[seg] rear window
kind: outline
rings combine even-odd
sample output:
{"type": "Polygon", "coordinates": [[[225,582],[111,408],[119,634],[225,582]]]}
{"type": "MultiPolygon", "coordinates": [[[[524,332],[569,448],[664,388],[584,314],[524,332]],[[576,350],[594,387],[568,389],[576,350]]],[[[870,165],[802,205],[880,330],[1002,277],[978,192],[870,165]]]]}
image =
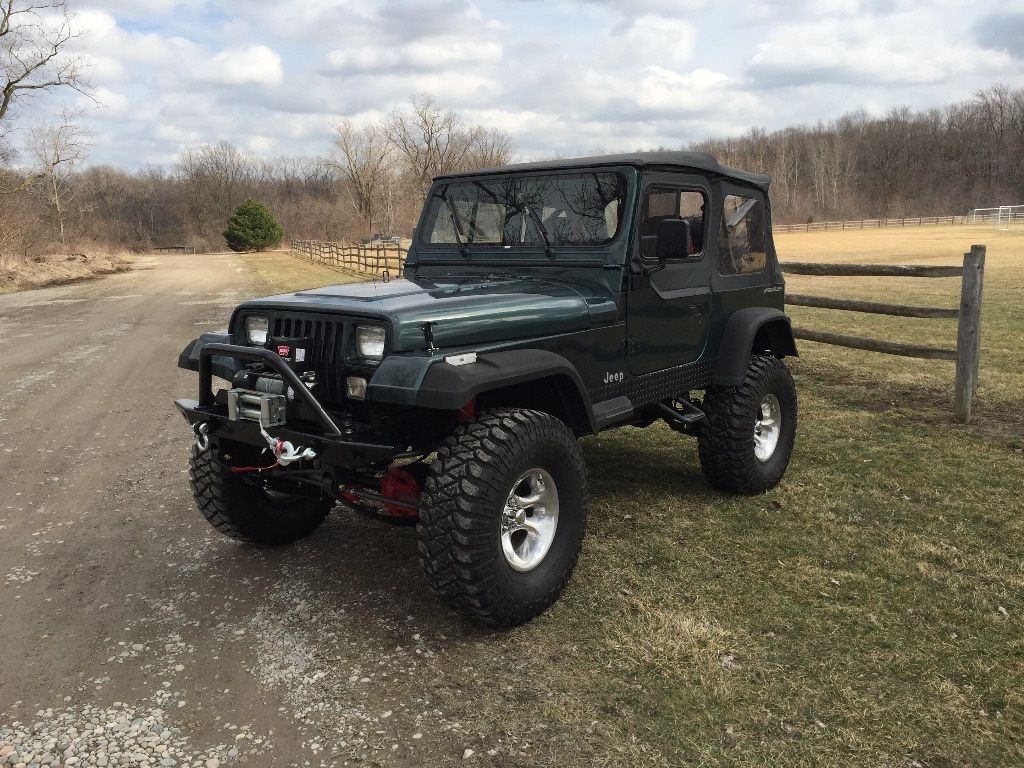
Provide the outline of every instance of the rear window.
{"type": "Polygon", "coordinates": [[[734,195],[727,195],[724,200],[724,207],[721,230],[719,234],[719,268],[722,275],[742,274],[763,271],[767,264],[763,220],[763,205],[760,199],[734,195]]]}
{"type": "Polygon", "coordinates": [[[457,231],[466,245],[509,247],[543,247],[542,228],[552,246],[600,246],[615,240],[621,225],[626,198],[626,182],[622,174],[611,172],[585,173],[495,177],[488,179],[457,181],[435,186],[430,196],[421,236],[427,244],[457,245],[457,231]]]}

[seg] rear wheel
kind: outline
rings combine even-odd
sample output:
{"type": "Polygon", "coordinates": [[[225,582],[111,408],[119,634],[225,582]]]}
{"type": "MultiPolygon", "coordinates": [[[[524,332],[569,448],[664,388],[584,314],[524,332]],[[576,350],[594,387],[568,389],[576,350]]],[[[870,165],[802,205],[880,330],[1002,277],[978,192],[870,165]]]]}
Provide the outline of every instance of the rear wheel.
{"type": "Polygon", "coordinates": [[[444,602],[491,625],[506,627],[521,624],[540,614],[558,598],[576,564],[585,529],[586,469],[578,442],[566,425],[550,414],[524,409],[500,409],[482,413],[472,422],[461,426],[443,443],[431,468],[422,499],[418,529],[421,565],[429,585],[444,602]]]}
{"type": "MultiPolygon", "coordinates": [[[[190,481],[197,507],[207,521],[221,533],[235,539],[260,545],[275,546],[289,543],[309,535],[322,523],[333,506],[334,501],[285,492],[262,483],[258,479],[231,472],[222,456],[226,448],[211,443],[204,451],[193,445],[190,461],[190,481]]],[[[232,461],[237,465],[247,464],[258,459],[258,449],[239,445],[231,447],[232,461]]]]}
{"type": "Polygon", "coordinates": [[[708,389],[703,404],[707,417],[699,434],[699,457],[706,480],[717,489],[736,493],[755,494],[768,490],[778,484],[786,471],[794,445],[797,421],[797,398],[795,385],[789,370],[780,359],[766,355],[753,355],[750,361],[743,383],[737,386],[714,386],[708,389]]]}

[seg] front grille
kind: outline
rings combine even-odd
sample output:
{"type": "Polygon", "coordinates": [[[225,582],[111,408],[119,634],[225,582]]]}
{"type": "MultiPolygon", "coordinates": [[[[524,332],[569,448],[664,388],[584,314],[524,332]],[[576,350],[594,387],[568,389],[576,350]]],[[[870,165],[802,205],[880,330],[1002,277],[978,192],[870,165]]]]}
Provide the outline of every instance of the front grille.
{"type": "Polygon", "coordinates": [[[335,316],[303,313],[299,314],[277,313],[272,318],[271,335],[275,337],[308,337],[312,339],[312,361],[318,383],[315,393],[321,401],[332,403],[345,402],[344,363],[345,336],[346,328],[345,322],[335,316]]]}

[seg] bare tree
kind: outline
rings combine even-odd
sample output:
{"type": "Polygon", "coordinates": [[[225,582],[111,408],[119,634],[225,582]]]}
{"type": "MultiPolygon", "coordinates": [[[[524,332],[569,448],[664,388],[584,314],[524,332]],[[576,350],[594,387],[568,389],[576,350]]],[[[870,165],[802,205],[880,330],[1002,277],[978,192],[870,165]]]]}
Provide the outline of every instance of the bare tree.
{"type": "MultiPolygon", "coordinates": [[[[9,131],[5,130],[0,124],[0,168],[6,168],[12,164],[16,155],[14,149],[8,140],[9,131]]],[[[0,184],[0,192],[2,192],[4,185],[0,184]]]]}
{"type": "Polygon", "coordinates": [[[67,245],[66,225],[69,205],[75,196],[74,175],[75,168],[83,162],[87,154],[89,144],[85,132],[66,114],[60,123],[37,127],[31,133],[28,140],[29,151],[33,159],[34,169],[30,179],[46,200],[54,218],[62,245],[67,245]]]}
{"type": "Polygon", "coordinates": [[[177,174],[185,189],[185,204],[191,220],[191,234],[208,245],[220,242],[220,232],[234,208],[246,198],[257,196],[256,189],[269,170],[251,155],[226,142],[186,149],[178,159],[177,174]]]}
{"type": "Polygon", "coordinates": [[[381,126],[372,125],[358,129],[348,120],[337,122],[334,127],[337,134],[335,139],[336,157],[334,162],[347,182],[355,211],[366,223],[368,231],[372,232],[376,213],[381,206],[390,211],[391,174],[390,157],[393,148],[381,126]]]}
{"type": "Polygon", "coordinates": [[[508,164],[512,161],[518,148],[510,135],[498,129],[480,129],[466,156],[464,164],[468,169],[496,167],[508,164]]]}
{"type": "Polygon", "coordinates": [[[403,156],[409,172],[417,185],[422,196],[435,176],[462,169],[474,146],[485,132],[480,126],[467,126],[457,114],[450,110],[442,110],[436,106],[433,96],[421,95],[411,97],[409,110],[395,110],[386,125],[387,138],[403,156]]]}
{"type": "Polygon", "coordinates": [[[68,43],[78,35],[73,28],[73,17],[69,11],[66,0],[0,0],[0,133],[15,104],[34,93],[65,87],[88,93],[88,85],[83,79],[81,58],[68,52],[68,43]]]}

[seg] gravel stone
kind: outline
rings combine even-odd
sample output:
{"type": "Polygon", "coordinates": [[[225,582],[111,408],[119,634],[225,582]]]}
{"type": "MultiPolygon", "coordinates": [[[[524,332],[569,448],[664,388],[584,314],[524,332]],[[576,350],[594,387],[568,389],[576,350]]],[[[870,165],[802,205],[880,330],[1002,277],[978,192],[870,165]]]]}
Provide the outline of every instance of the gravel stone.
{"type": "Polygon", "coordinates": [[[196,768],[217,768],[227,759],[257,759],[272,748],[272,741],[264,735],[255,741],[248,725],[244,726],[245,748],[223,744],[201,751],[194,750],[177,727],[165,722],[163,708],[140,709],[116,702],[110,709],[87,704],[80,709],[46,710],[36,713],[44,718],[29,724],[16,721],[9,725],[0,724],[0,764],[17,768],[43,768],[49,766],[68,768],[119,768],[123,766],[158,766],[172,768],[180,764],[196,768]]]}

